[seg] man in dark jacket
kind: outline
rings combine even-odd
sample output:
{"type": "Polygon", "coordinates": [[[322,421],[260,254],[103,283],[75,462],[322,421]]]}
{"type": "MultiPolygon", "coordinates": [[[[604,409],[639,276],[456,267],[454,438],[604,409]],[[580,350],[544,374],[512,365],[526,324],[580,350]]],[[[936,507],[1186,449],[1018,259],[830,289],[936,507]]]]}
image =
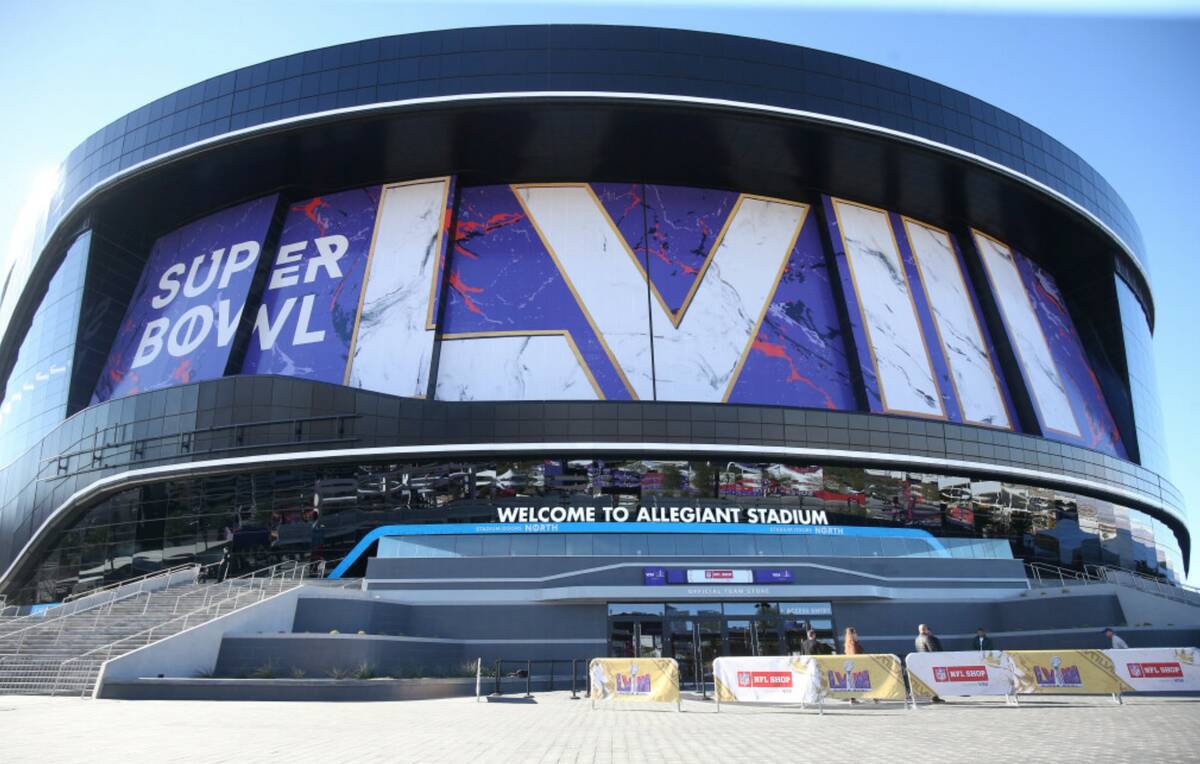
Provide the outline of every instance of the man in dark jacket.
{"type": "Polygon", "coordinates": [[[800,655],[818,655],[831,654],[832,652],[828,645],[818,640],[814,629],[808,629],[805,639],[800,643],[800,655]]]}
{"type": "MultiPolygon", "coordinates": [[[[915,645],[917,652],[942,652],[942,646],[940,641],[932,631],[926,624],[920,624],[918,628],[918,634],[915,640],[915,645]]],[[[935,694],[930,701],[934,703],[944,703],[945,701],[935,694]]]]}
{"type": "Polygon", "coordinates": [[[978,650],[982,652],[987,651],[991,651],[995,649],[993,642],[982,627],[976,629],[976,634],[972,644],[972,649],[978,650]]]}
{"type": "Polygon", "coordinates": [[[918,628],[918,634],[915,640],[915,645],[917,652],[942,652],[942,647],[940,641],[926,624],[920,624],[918,628]]]}

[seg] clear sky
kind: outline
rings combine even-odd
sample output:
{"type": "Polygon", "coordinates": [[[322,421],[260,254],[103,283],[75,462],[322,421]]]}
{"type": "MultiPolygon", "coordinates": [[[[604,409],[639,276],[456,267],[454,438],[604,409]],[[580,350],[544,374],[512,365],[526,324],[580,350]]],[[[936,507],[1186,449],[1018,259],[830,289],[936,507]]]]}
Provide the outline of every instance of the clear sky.
{"type": "MultiPolygon", "coordinates": [[[[1124,4],[1107,0],[1030,0],[974,2],[975,12],[940,11],[940,4],[855,0],[834,7],[776,0],[760,3],[672,2],[625,5],[603,2],[436,4],[326,0],[165,2],[116,0],[89,3],[61,1],[6,3],[0,30],[0,87],[4,101],[0,130],[0,208],[11,211],[0,222],[0,247],[5,245],[31,186],[90,133],[154,98],[213,75],[289,53],[369,37],[431,29],[516,23],[598,23],[664,26],[739,34],[825,49],[912,72],[978,96],[1043,129],[1073,149],[1108,179],[1130,206],[1144,233],[1158,310],[1155,346],[1173,479],[1187,497],[1200,548],[1200,457],[1192,439],[1200,433],[1200,397],[1192,390],[1200,376],[1200,254],[1200,212],[1195,189],[1200,170],[1196,133],[1200,120],[1200,7],[1192,0],[1161,0],[1124,4]],[[998,13],[1000,6],[1020,13],[998,13]]],[[[1200,581],[1200,555],[1193,553],[1192,582],[1200,581]]]]}

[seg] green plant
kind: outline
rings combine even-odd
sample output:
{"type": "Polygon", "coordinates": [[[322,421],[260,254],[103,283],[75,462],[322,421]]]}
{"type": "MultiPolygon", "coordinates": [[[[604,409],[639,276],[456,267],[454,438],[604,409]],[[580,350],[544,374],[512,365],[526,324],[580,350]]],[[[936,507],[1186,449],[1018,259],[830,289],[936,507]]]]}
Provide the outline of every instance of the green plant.
{"type": "Polygon", "coordinates": [[[274,662],[268,659],[268,662],[258,667],[251,672],[251,678],[264,679],[268,679],[275,678],[276,674],[276,668],[274,662]]]}
{"type": "Polygon", "coordinates": [[[353,677],[357,679],[370,679],[378,677],[374,667],[365,661],[363,661],[355,667],[352,673],[353,677]]]}
{"type": "Polygon", "coordinates": [[[328,676],[333,679],[340,680],[349,678],[351,673],[350,670],[335,666],[330,668],[327,672],[328,676]]]}
{"type": "Polygon", "coordinates": [[[334,635],[336,635],[340,633],[337,629],[333,629],[329,631],[329,634],[334,635]]]}
{"type": "Polygon", "coordinates": [[[303,668],[293,667],[290,672],[290,678],[295,679],[303,679],[305,676],[305,672],[303,668]]]}

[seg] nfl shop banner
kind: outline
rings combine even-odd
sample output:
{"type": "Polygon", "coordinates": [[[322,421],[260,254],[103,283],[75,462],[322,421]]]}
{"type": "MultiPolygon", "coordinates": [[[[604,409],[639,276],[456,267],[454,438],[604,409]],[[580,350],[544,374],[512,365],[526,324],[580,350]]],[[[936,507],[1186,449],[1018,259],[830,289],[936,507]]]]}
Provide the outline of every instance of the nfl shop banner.
{"type": "Polygon", "coordinates": [[[1005,653],[998,651],[961,651],[963,652],[911,653],[905,659],[913,697],[988,695],[1003,696],[1014,694],[1016,684],[1012,665],[1005,653]]]}
{"type": "Polygon", "coordinates": [[[1116,676],[1135,691],[1176,692],[1200,692],[1200,668],[1198,651],[1194,648],[1148,648],[1144,649],[1112,649],[1103,651],[1112,662],[1116,676]]]}
{"type": "Polygon", "coordinates": [[[591,687],[590,696],[594,706],[596,701],[628,701],[680,703],[679,667],[674,659],[652,658],[596,658],[589,663],[589,675],[591,687]]]}
{"type": "Polygon", "coordinates": [[[1004,655],[1011,661],[1015,685],[1015,692],[1021,694],[1120,694],[1135,689],[1116,674],[1113,661],[1104,650],[1036,650],[1032,651],[1005,651],[1004,655]]]}
{"type": "Polygon", "coordinates": [[[816,704],[821,698],[821,687],[815,664],[806,657],[765,656],[761,657],[721,657],[714,660],[713,669],[716,699],[720,702],[750,702],[816,704]]]}
{"type": "Polygon", "coordinates": [[[888,654],[869,654],[865,655],[844,655],[810,656],[805,658],[816,666],[821,696],[841,699],[859,698],[906,701],[907,695],[900,661],[897,656],[888,654]]]}

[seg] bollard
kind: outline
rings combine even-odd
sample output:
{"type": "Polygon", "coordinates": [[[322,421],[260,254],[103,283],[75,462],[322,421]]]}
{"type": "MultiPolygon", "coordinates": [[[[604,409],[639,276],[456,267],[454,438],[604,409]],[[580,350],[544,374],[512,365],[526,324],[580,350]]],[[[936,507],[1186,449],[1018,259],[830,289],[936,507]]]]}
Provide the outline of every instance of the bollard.
{"type": "Polygon", "coordinates": [[[556,661],[552,659],[550,662],[550,669],[549,686],[548,691],[553,693],[554,689],[554,669],[556,661]]]}
{"type": "Polygon", "coordinates": [[[571,700],[577,700],[577,659],[572,659],[571,664],[572,664],[571,687],[571,700]]]}
{"type": "Polygon", "coordinates": [[[532,698],[531,688],[532,669],[531,671],[532,661],[527,659],[527,665],[526,688],[525,698],[532,698]]]}
{"type": "Polygon", "coordinates": [[[495,678],[495,695],[499,697],[502,693],[501,684],[501,659],[496,659],[495,678]]]}

